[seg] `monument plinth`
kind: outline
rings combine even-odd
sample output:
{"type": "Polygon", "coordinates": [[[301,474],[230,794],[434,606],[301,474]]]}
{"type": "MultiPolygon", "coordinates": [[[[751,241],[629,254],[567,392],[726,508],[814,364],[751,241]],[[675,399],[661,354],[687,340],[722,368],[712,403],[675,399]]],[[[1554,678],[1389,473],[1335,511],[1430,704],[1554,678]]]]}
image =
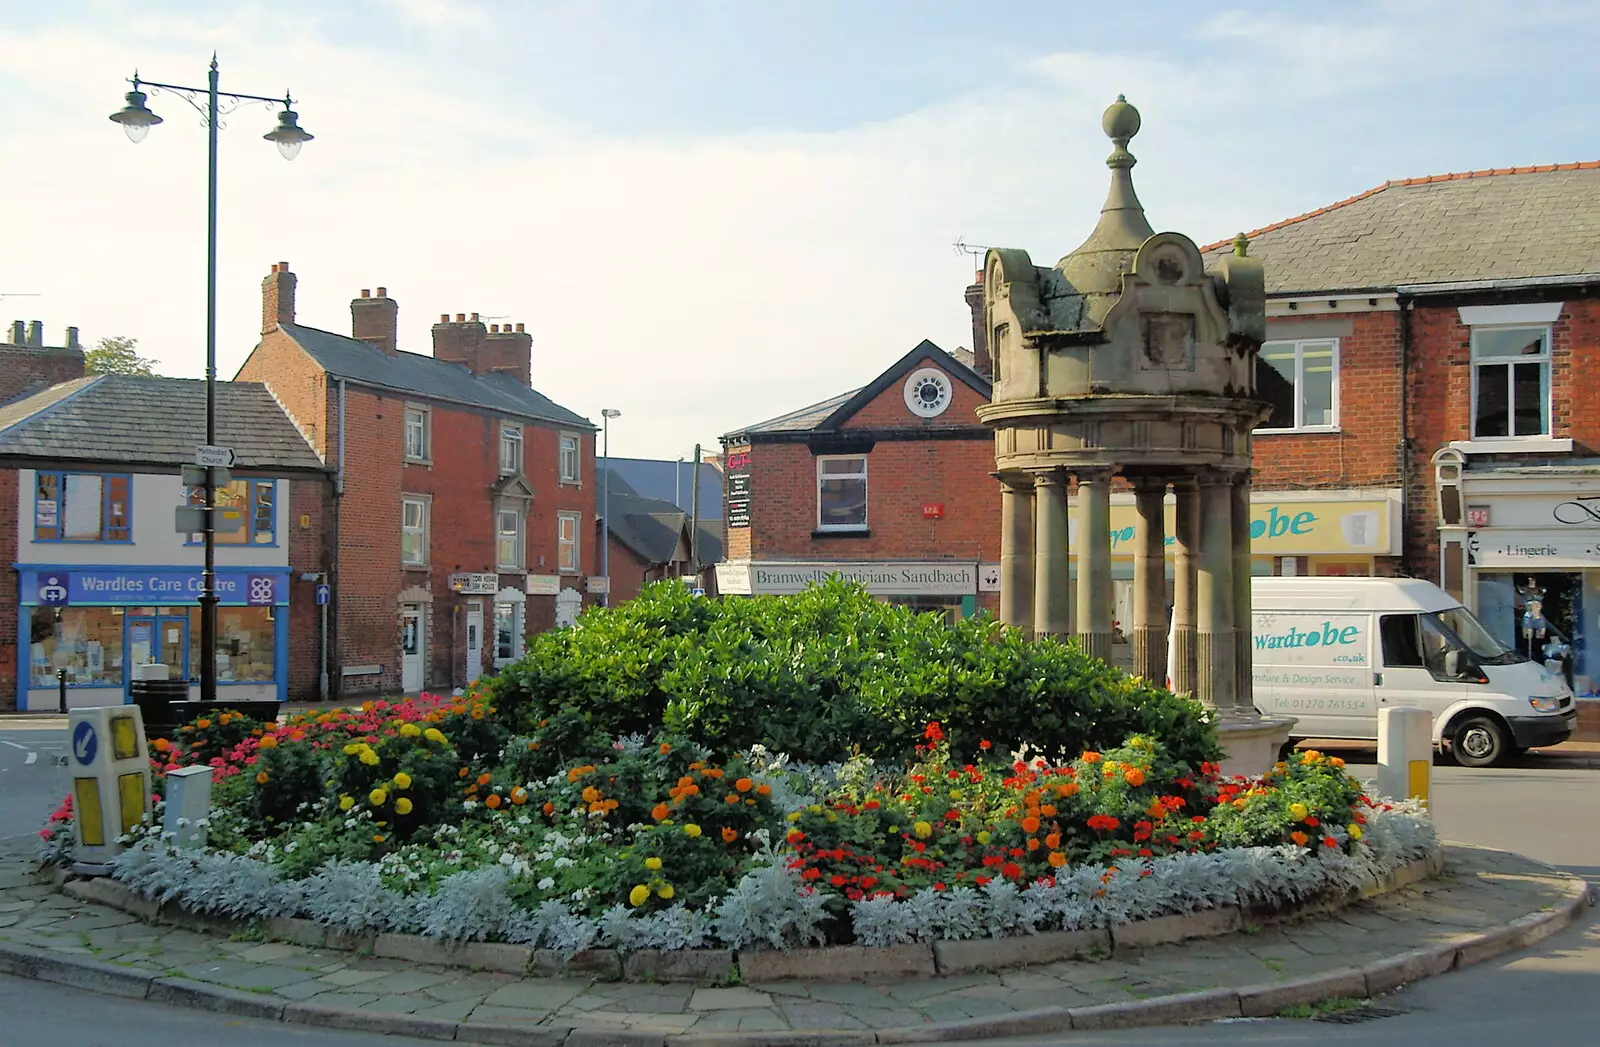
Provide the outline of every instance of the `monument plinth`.
{"type": "Polygon", "coordinates": [[[1156,682],[1168,676],[1164,501],[1170,488],[1176,498],[1171,687],[1216,709],[1230,773],[1258,773],[1270,766],[1294,721],[1261,716],[1252,699],[1249,514],[1251,431],[1270,411],[1255,395],[1256,360],[1266,333],[1264,275],[1241,233],[1231,254],[1207,271],[1197,245],[1179,232],[1154,233],[1133,188],[1128,144],[1141,127],[1138,111],[1120,96],[1104,113],[1103,128],[1112,141],[1110,189],[1095,229],[1082,245],[1050,267],[1037,267],[1022,249],[991,249],[986,255],[983,286],[993,377],[993,400],[977,413],[996,433],[996,475],[1002,482],[1001,618],[1036,635],[1073,635],[1091,655],[1109,657],[1112,639],[1110,499],[1113,478],[1120,475],[1135,489],[1137,520],[1132,634],[1136,674],[1156,682]],[[1076,586],[1070,574],[1068,496],[1075,485],[1077,498],[1076,586]]]}

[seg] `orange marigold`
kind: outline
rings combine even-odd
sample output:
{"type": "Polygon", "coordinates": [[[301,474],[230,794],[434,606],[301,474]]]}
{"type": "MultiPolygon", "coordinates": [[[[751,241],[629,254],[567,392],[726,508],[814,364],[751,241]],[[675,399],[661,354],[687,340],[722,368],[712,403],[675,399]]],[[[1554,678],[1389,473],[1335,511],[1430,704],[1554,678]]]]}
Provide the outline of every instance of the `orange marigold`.
{"type": "Polygon", "coordinates": [[[735,783],[735,789],[742,793],[751,791],[754,787],[754,782],[749,777],[741,777],[735,783]]]}
{"type": "Polygon", "coordinates": [[[599,790],[592,786],[588,786],[583,789],[581,793],[582,799],[588,803],[594,803],[600,800],[601,796],[599,790]]]}
{"type": "Polygon", "coordinates": [[[1051,818],[1057,815],[1057,809],[1054,805],[1048,804],[1043,804],[1039,809],[1039,813],[1042,817],[1051,818]]]}
{"type": "Polygon", "coordinates": [[[730,827],[724,827],[721,831],[721,837],[725,843],[730,844],[736,841],[739,836],[738,832],[730,827]]]}
{"type": "Polygon", "coordinates": [[[461,767],[458,772],[458,777],[463,778],[467,777],[469,773],[469,769],[466,767],[461,767]]]}
{"type": "Polygon", "coordinates": [[[480,785],[488,785],[492,779],[489,773],[486,772],[479,775],[476,782],[480,785]]]}
{"type": "Polygon", "coordinates": [[[1062,852],[1053,850],[1048,857],[1049,864],[1054,868],[1063,868],[1067,863],[1066,857],[1062,852]]]}
{"type": "Polygon", "coordinates": [[[258,772],[255,778],[257,784],[266,784],[270,778],[266,772],[258,772]]]}
{"type": "Polygon", "coordinates": [[[485,798],[484,802],[485,806],[491,809],[496,809],[501,806],[501,797],[495,793],[491,793],[485,798]]]}
{"type": "Polygon", "coordinates": [[[1295,831],[1290,834],[1291,840],[1298,846],[1305,846],[1309,839],[1308,835],[1299,831],[1295,831]]]}
{"type": "Polygon", "coordinates": [[[1059,848],[1061,841],[1061,834],[1058,832],[1052,832],[1045,837],[1045,843],[1049,848],[1054,849],[1059,848]]]}
{"type": "Polygon", "coordinates": [[[552,815],[555,811],[555,807],[553,803],[547,800],[541,807],[542,813],[548,816],[552,815]]]}
{"type": "Polygon", "coordinates": [[[1082,754],[1081,759],[1086,763],[1096,763],[1100,761],[1102,757],[1099,752],[1091,751],[1087,751],[1082,754]]]}
{"type": "Polygon", "coordinates": [[[1029,834],[1036,833],[1040,827],[1040,821],[1036,816],[1028,815],[1021,820],[1020,825],[1024,832],[1029,834]]]}
{"type": "Polygon", "coordinates": [[[770,786],[764,783],[762,783],[756,787],[756,794],[763,797],[769,796],[772,790],[770,786]]]}
{"type": "Polygon", "coordinates": [[[1135,767],[1130,767],[1125,772],[1124,776],[1125,780],[1128,785],[1136,788],[1144,784],[1146,776],[1142,769],[1135,767]]]}
{"type": "Polygon", "coordinates": [[[268,749],[275,748],[278,744],[278,740],[276,736],[270,734],[262,736],[259,742],[259,747],[263,749],[268,749]]]}
{"type": "Polygon", "coordinates": [[[658,750],[661,755],[666,755],[671,752],[671,747],[669,743],[663,742],[659,745],[658,750]]]}
{"type": "Polygon", "coordinates": [[[670,809],[668,805],[664,803],[658,803],[652,810],[652,818],[657,821],[665,820],[670,814],[670,809]]]}
{"type": "Polygon", "coordinates": [[[1030,851],[1034,851],[1039,849],[1041,845],[1039,839],[1031,837],[1027,841],[1027,849],[1030,851]]]}
{"type": "Polygon", "coordinates": [[[735,793],[728,793],[725,798],[725,803],[731,805],[740,803],[740,797],[735,793]]]}
{"type": "Polygon", "coordinates": [[[513,789],[510,795],[512,803],[516,805],[524,805],[528,799],[528,795],[526,789],[520,786],[513,789]]]}

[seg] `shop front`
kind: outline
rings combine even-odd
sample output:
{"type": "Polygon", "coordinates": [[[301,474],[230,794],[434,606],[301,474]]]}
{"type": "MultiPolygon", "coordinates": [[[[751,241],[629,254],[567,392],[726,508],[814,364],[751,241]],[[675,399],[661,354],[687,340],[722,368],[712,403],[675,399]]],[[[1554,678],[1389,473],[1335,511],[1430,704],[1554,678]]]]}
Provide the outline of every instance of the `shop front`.
{"type": "Polygon", "coordinates": [[[862,584],[870,594],[884,601],[946,615],[951,621],[975,614],[980,593],[998,591],[998,566],[971,561],[937,560],[932,561],[876,561],[854,562],[803,561],[752,561],[719,563],[716,567],[717,592],[723,596],[795,594],[835,576],[862,584]]]}
{"type": "MultiPolygon", "coordinates": [[[[135,665],[164,664],[168,678],[190,680],[190,696],[199,698],[201,570],[182,566],[149,567],[27,564],[19,572],[18,676],[20,710],[57,710],[61,674],[64,670],[68,708],[126,703],[135,665]]],[[[283,700],[287,697],[289,569],[285,567],[218,568],[217,671],[219,699],[243,701],[283,700]]]]}

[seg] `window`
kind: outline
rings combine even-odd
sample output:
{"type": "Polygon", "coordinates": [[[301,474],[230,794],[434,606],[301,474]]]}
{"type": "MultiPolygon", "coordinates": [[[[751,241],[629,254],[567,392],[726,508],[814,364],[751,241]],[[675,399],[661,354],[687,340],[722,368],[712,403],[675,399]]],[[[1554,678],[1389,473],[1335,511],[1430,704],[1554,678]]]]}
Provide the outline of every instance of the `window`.
{"type": "MultiPolygon", "coordinates": [[[[276,480],[234,480],[215,491],[215,503],[219,510],[228,510],[241,520],[240,526],[237,531],[224,532],[219,529],[215,536],[216,544],[233,544],[275,545],[276,536],[276,480]]],[[[187,488],[187,499],[190,505],[204,505],[204,487],[187,488]]],[[[193,545],[203,543],[203,534],[190,533],[185,544],[193,545]]]]}
{"type": "Polygon", "coordinates": [[[521,656],[523,644],[521,621],[523,608],[521,604],[505,602],[497,602],[494,606],[494,665],[499,668],[514,661],[521,656]]]}
{"type": "Polygon", "coordinates": [[[426,499],[407,496],[402,499],[401,559],[403,564],[422,565],[427,564],[428,542],[428,524],[429,506],[426,499]]]}
{"type": "Polygon", "coordinates": [[[518,570],[523,566],[522,511],[514,507],[502,507],[497,510],[496,545],[496,558],[497,566],[502,569],[518,570]]]}
{"type": "Polygon", "coordinates": [[[1473,369],[1473,438],[1504,438],[1550,435],[1550,374],[1549,327],[1472,328],[1471,355],[1473,369]]]}
{"type": "Polygon", "coordinates": [[[131,476],[40,471],[36,475],[34,517],[34,540],[42,542],[131,542],[131,476]]]}
{"type": "Polygon", "coordinates": [[[405,456],[408,460],[419,461],[428,461],[430,443],[429,436],[429,412],[424,408],[406,407],[405,412],[405,456]]]}
{"type": "Polygon", "coordinates": [[[1424,668],[1424,660],[1419,638],[1417,615],[1385,615],[1380,618],[1380,632],[1382,644],[1384,666],[1393,667],[1424,668]]]}
{"type": "Polygon", "coordinates": [[[867,526],[867,459],[865,455],[823,457],[818,459],[818,529],[828,531],[865,530],[867,526]]]}
{"type": "Polygon", "coordinates": [[[1272,414],[1257,429],[1262,430],[1331,430],[1337,426],[1338,385],[1338,342],[1335,338],[1318,340],[1270,341],[1263,344],[1260,354],[1261,367],[1257,369],[1258,396],[1272,405],[1272,414]]]}
{"type": "Polygon", "coordinates": [[[513,425],[503,425],[501,429],[500,448],[500,470],[502,474],[513,474],[520,473],[522,469],[522,433],[521,428],[513,425]]]}
{"type": "Polygon", "coordinates": [[[559,512],[557,516],[558,524],[558,569],[562,572],[574,573],[580,570],[579,528],[581,523],[581,514],[574,512],[559,512]]]}
{"type": "Polygon", "coordinates": [[[57,668],[66,668],[68,686],[122,686],[124,673],[123,618],[121,608],[99,607],[69,607],[58,609],[34,606],[27,624],[30,631],[28,682],[25,686],[55,689],[58,685],[57,668]]]}
{"type": "MultiPolygon", "coordinates": [[[[217,680],[219,684],[252,683],[271,683],[275,678],[275,615],[283,610],[264,607],[230,607],[218,608],[217,680]]],[[[203,661],[200,612],[197,608],[189,610],[190,676],[195,682],[200,679],[203,661]]]]}
{"type": "Polygon", "coordinates": [[[564,433],[560,435],[559,480],[565,483],[577,483],[581,481],[580,460],[580,438],[577,434],[564,433]]]}

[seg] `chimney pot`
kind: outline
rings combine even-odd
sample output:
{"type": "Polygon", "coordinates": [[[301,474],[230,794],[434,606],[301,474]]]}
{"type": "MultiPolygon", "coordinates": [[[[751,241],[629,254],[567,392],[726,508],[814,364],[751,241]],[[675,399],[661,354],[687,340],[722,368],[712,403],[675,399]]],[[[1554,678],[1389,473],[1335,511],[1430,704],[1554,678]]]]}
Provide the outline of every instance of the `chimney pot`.
{"type": "Polygon", "coordinates": [[[26,324],[22,321],[18,320],[13,322],[11,326],[11,344],[18,345],[26,345],[26,324]]]}
{"type": "Polygon", "coordinates": [[[479,315],[476,311],[471,314],[471,322],[479,322],[479,315]]]}
{"type": "Polygon", "coordinates": [[[449,314],[441,314],[440,323],[449,323],[449,314]]]}
{"type": "Polygon", "coordinates": [[[515,329],[516,333],[524,333],[524,324],[520,322],[515,324],[515,329]]]}
{"type": "Polygon", "coordinates": [[[386,287],[379,286],[376,290],[377,297],[383,298],[388,297],[386,287]]]}
{"type": "Polygon", "coordinates": [[[455,321],[459,323],[467,321],[465,314],[458,313],[455,317],[455,321]]]}
{"type": "Polygon", "coordinates": [[[500,324],[491,324],[489,329],[491,333],[495,333],[498,334],[500,330],[500,324]]]}
{"type": "Polygon", "coordinates": [[[371,297],[370,289],[362,289],[360,292],[360,297],[364,299],[371,297]]]}
{"type": "Polygon", "coordinates": [[[74,326],[70,326],[66,328],[66,342],[65,347],[69,349],[80,349],[79,334],[79,328],[74,326]]]}
{"type": "Polygon", "coordinates": [[[28,334],[28,344],[34,347],[43,348],[43,326],[41,321],[36,320],[29,323],[28,334]]]}
{"type": "Polygon", "coordinates": [[[280,261],[278,264],[278,271],[286,273],[290,271],[289,263],[286,261],[280,261]]]}

